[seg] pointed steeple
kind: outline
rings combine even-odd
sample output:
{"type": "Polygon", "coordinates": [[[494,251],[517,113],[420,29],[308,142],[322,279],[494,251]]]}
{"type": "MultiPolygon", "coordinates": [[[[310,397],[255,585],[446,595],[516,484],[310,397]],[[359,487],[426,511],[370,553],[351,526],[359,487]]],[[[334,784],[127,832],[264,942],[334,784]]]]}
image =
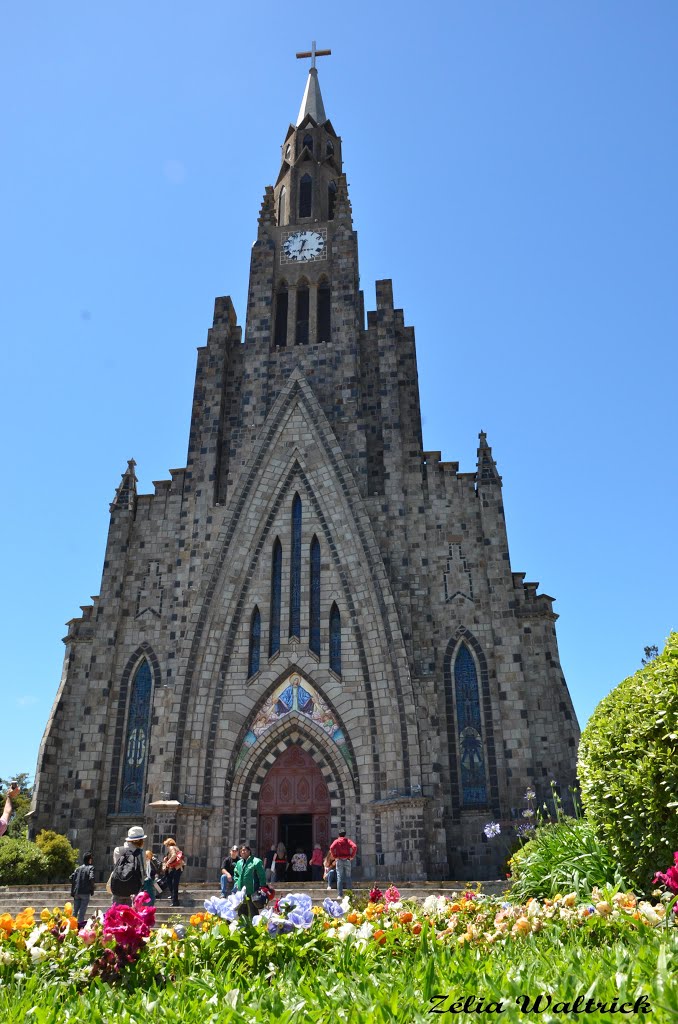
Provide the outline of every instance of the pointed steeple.
{"type": "Polygon", "coordinates": [[[501,483],[501,478],[498,473],[495,461],[492,456],[492,449],[487,443],[487,435],[482,430],[479,434],[479,446],[477,450],[477,479],[478,483],[485,482],[494,482],[501,483]]]}
{"type": "Polygon", "coordinates": [[[137,479],[135,473],[135,460],[132,459],[128,461],[127,469],[122,475],[121,483],[116,490],[115,496],[110,506],[111,513],[115,510],[121,510],[134,511],[137,494],[137,479]]]}
{"type": "Polygon", "coordinates": [[[319,84],[317,67],[310,67],[309,74],[296,123],[296,127],[300,125],[309,114],[312,117],[316,124],[320,125],[327,121],[327,117],[325,111],[319,84]]]}

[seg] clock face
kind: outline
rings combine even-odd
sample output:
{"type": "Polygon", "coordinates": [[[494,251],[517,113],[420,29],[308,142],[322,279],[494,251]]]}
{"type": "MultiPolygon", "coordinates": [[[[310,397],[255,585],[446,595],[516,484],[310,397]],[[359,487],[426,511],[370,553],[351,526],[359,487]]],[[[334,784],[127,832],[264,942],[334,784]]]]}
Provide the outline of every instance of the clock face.
{"type": "Polygon", "coordinates": [[[320,259],[326,255],[325,250],[326,245],[324,236],[319,232],[311,230],[300,230],[289,235],[283,243],[282,250],[285,257],[290,261],[305,262],[320,259]]]}

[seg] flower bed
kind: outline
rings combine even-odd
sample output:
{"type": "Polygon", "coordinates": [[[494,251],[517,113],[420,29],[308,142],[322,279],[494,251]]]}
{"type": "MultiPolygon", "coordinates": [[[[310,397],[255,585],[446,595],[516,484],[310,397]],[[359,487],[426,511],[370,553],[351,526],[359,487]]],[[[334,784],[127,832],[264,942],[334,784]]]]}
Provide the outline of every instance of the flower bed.
{"type": "Polygon", "coordinates": [[[454,900],[432,894],[422,902],[402,900],[393,886],[383,894],[375,888],[366,907],[351,907],[350,896],[314,907],[307,893],[288,894],[247,922],[239,913],[242,897],[212,898],[188,922],[154,928],[155,911],[142,894],[133,907],[117,906],[93,917],[79,932],[70,906],[0,916],[0,1016],[8,1022],[23,1020],[30,1007],[59,1006],[71,1015],[46,1017],[45,1021],[74,1019],[74,1001],[89,1008],[81,1018],[97,1020],[91,1006],[104,1004],[120,1020],[154,1020],[154,1013],[185,992],[181,1021],[268,1020],[288,1012],[295,994],[306,990],[305,1008],[317,1001],[317,1013],[293,1019],[325,1021],[328,1004],[337,1007],[343,1020],[430,1020],[431,999],[455,986],[465,995],[503,1003],[504,1020],[524,1019],[517,999],[524,995],[534,998],[554,981],[581,994],[598,986],[607,1000],[627,989],[652,1001],[653,1021],[678,1019],[678,996],[673,979],[678,967],[678,921],[671,911],[672,894],[643,901],[630,893],[596,891],[585,901],[574,893],[518,904],[470,891],[454,900]],[[399,990],[397,1013],[381,1016],[380,1006],[390,1004],[399,990]],[[658,971],[666,976],[658,990],[658,971]],[[553,964],[553,979],[545,965],[553,964]]]}

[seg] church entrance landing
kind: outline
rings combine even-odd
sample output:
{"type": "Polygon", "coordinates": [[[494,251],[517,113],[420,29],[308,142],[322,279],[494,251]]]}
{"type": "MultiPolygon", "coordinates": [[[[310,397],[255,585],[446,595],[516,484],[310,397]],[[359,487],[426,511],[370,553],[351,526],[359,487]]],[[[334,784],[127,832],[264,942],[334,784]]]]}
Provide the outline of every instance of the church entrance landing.
{"type": "Polygon", "coordinates": [[[262,857],[269,848],[281,841],[285,843],[290,858],[299,846],[309,855],[316,842],[326,851],[329,845],[330,831],[330,800],[328,790],[320,770],[311,755],[298,746],[290,746],[277,759],[266,776],[260,791],[258,810],[258,855],[262,857]]]}

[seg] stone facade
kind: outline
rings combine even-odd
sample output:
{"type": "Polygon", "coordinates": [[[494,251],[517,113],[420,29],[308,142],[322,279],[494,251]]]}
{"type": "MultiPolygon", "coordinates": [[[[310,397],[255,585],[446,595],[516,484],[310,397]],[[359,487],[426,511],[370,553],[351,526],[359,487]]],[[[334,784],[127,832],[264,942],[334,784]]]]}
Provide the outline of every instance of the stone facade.
{"type": "Polygon", "coordinates": [[[338,138],[329,120],[316,121],[319,89],[314,68],[308,81],[315,101],[286,132],[277,184],[265,190],[252,256],[244,342],[230,298],[218,298],[205,348],[199,349],[187,463],[147,495],[137,493],[134,462],[130,462],[113,500],[100,594],[68,626],[63,676],[39,754],[32,828],[60,826],[102,866],[131,823],[143,823],[156,843],[175,833],[193,878],[217,877],[222,852],[234,840],[327,836],[343,824],[360,845],[359,873],[376,878],[492,877],[504,852],[484,839],[483,826],[490,818],[507,823],[520,815],[526,786],[546,798],[552,777],[564,788],[574,783],[578,726],[559,662],[552,600],[510,566],[499,473],[485,435],[480,433],[476,471],[460,473],[458,464],[423,450],[414,334],[393,302],[391,281],[376,282],[376,309],[365,316],[358,272],[358,248],[338,138]],[[299,764],[311,764],[321,816],[303,787],[263,825],[258,800],[270,770],[292,745],[301,749],[299,764]]]}

